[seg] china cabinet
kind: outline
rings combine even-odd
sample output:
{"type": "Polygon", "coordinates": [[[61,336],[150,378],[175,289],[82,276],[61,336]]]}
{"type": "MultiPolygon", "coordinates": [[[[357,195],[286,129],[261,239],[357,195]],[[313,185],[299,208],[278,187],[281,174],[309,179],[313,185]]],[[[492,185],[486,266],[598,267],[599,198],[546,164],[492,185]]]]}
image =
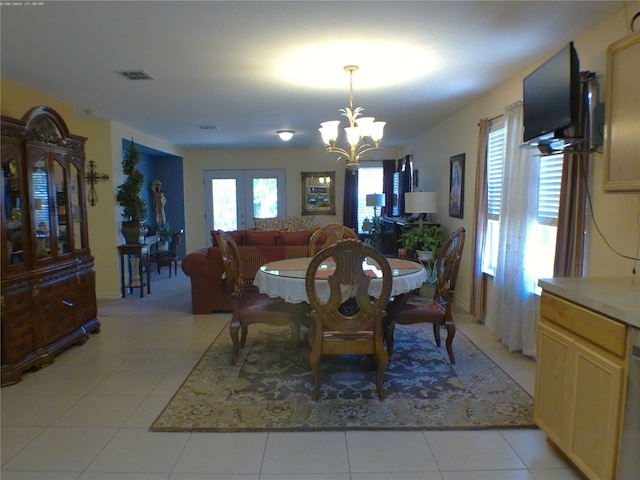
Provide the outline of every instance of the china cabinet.
{"type": "Polygon", "coordinates": [[[72,345],[85,343],[89,332],[99,332],[100,326],[97,316],[94,263],[89,249],[84,174],[84,146],[86,138],[70,134],[62,118],[50,107],[35,107],[19,119],[1,116],[2,145],[1,149],[2,179],[0,183],[2,252],[1,303],[2,308],[1,331],[2,386],[19,382],[24,371],[43,367],[53,362],[54,355],[72,345]]]}

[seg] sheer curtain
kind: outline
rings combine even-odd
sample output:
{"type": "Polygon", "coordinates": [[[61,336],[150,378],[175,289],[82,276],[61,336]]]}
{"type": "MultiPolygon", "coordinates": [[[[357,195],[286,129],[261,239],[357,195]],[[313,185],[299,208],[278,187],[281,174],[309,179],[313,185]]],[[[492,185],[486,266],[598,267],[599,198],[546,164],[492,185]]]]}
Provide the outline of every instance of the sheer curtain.
{"type": "Polygon", "coordinates": [[[503,188],[500,217],[500,228],[497,265],[487,312],[487,324],[495,335],[512,351],[520,350],[527,355],[535,355],[535,329],[538,301],[534,292],[536,280],[533,270],[530,266],[536,262],[532,247],[535,241],[534,235],[537,222],[537,191],[539,171],[538,157],[534,157],[535,150],[519,148],[523,137],[523,105],[519,101],[505,108],[506,143],[503,188]]]}

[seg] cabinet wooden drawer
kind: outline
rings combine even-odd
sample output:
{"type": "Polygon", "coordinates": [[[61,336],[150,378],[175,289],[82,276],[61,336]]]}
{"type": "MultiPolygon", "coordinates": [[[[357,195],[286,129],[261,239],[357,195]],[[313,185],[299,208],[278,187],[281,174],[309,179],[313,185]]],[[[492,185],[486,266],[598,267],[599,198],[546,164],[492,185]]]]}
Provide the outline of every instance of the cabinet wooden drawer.
{"type": "Polygon", "coordinates": [[[542,321],[552,322],[624,359],[626,345],[627,329],[626,325],[543,291],[540,302],[540,312],[542,321]]]}
{"type": "Polygon", "coordinates": [[[2,364],[8,364],[18,361],[35,350],[35,344],[33,334],[33,332],[27,332],[26,334],[20,337],[7,338],[4,346],[3,344],[2,359],[2,364]]]}
{"type": "Polygon", "coordinates": [[[25,336],[25,335],[33,333],[33,324],[32,322],[31,313],[27,311],[22,314],[14,315],[2,323],[3,335],[9,339],[13,339],[25,336]]]}

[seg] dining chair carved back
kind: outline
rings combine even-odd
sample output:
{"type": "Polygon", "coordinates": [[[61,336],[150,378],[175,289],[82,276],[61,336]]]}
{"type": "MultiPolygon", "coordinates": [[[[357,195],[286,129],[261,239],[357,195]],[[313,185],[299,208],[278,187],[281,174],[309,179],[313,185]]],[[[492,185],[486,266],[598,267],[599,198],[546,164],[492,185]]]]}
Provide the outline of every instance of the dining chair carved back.
{"type": "Polygon", "coordinates": [[[305,288],[311,308],[311,325],[309,333],[311,348],[309,359],[315,382],[313,396],[314,401],[318,399],[320,391],[320,363],[323,355],[346,355],[357,354],[369,356],[376,368],[376,387],[380,401],[385,397],[382,383],[384,372],[388,363],[388,357],[383,341],[382,323],[392,288],[392,273],[387,259],[375,249],[363,244],[358,240],[348,239],[339,241],[334,245],[323,249],[314,256],[307,269],[305,279],[305,288]],[[362,268],[365,260],[370,263],[373,261],[382,276],[381,292],[378,298],[372,298],[369,294],[369,288],[372,277],[362,268]],[[329,297],[325,300],[320,298],[318,291],[317,278],[326,277],[329,287],[329,297]],[[319,270],[323,262],[331,258],[335,264],[335,271],[319,270]]]}
{"type": "Polygon", "coordinates": [[[333,223],[322,227],[315,231],[310,238],[309,247],[310,256],[314,256],[322,248],[326,248],[336,243],[337,241],[345,239],[359,239],[357,233],[352,229],[340,224],[333,223]]]}
{"type": "Polygon", "coordinates": [[[464,228],[459,228],[448,236],[440,250],[435,265],[437,274],[434,297],[430,300],[408,295],[396,302],[389,310],[389,322],[384,325],[385,342],[390,356],[393,351],[393,335],[395,324],[405,324],[432,323],[436,346],[441,346],[440,328],[445,327],[447,331],[446,348],[451,364],[455,364],[455,358],[452,347],[452,343],[456,332],[456,328],[452,313],[452,304],[466,233],[464,228]]]}
{"type": "Polygon", "coordinates": [[[233,346],[230,364],[234,365],[237,361],[240,348],[245,346],[249,325],[257,323],[276,325],[290,325],[293,345],[297,345],[300,332],[299,324],[293,320],[285,302],[280,299],[271,299],[267,296],[253,291],[245,291],[242,272],[243,272],[241,257],[236,243],[230,235],[222,231],[217,231],[216,240],[222,256],[224,267],[224,274],[226,282],[226,289],[233,299],[233,311],[230,326],[230,334],[233,346]]]}

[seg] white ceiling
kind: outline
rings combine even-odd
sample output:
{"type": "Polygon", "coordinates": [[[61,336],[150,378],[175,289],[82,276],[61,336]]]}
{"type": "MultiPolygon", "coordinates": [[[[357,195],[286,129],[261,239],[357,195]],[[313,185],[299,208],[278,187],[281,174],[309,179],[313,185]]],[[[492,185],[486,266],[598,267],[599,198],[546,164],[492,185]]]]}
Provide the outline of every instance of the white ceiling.
{"type": "Polygon", "coordinates": [[[274,131],[287,128],[298,132],[287,145],[300,147],[320,145],[319,122],[340,118],[338,109],[348,105],[348,76],[342,66],[353,63],[361,67],[354,75],[354,106],[365,106],[366,114],[387,121],[384,145],[399,146],[507,79],[545,58],[581,33],[624,8],[622,1],[415,1],[409,2],[249,1],[77,1],[67,2],[46,0],[39,6],[1,6],[1,76],[71,103],[80,115],[91,112],[180,146],[223,147],[283,147],[274,131]],[[124,70],[145,70],[156,80],[130,82],[116,72],[124,70]],[[218,130],[201,130],[199,125],[218,125],[218,130]]]}

